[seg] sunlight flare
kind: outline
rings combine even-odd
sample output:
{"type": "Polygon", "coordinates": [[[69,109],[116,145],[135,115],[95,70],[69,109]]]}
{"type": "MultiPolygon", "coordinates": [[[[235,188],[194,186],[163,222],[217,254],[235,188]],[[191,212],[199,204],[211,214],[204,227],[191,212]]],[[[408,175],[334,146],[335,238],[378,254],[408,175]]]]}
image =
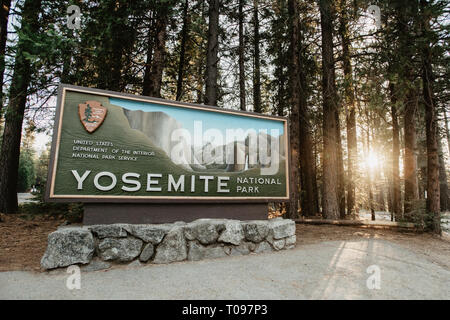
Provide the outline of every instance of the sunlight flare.
{"type": "Polygon", "coordinates": [[[366,158],[365,161],[365,167],[372,170],[378,167],[380,161],[378,155],[372,151],[370,151],[370,152],[366,158]]]}

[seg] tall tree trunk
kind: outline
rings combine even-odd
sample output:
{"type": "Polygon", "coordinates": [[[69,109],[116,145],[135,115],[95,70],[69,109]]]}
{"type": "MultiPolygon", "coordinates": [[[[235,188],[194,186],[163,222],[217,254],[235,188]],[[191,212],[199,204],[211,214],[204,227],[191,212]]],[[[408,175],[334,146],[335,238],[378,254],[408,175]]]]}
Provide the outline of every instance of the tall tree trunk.
{"type": "Polygon", "coordinates": [[[219,21],[219,0],[209,0],[209,19],[208,38],[207,51],[206,74],[206,81],[205,104],[210,105],[216,106],[218,99],[218,43],[219,21]]]}
{"type": "Polygon", "coordinates": [[[152,17],[150,18],[148,31],[147,38],[147,49],[146,47],[147,53],[145,67],[144,71],[142,95],[148,96],[150,92],[151,72],[153,55],[154,41],[155,39],[153,31],[154,29],[154,10],[152,13],[152,17]]]}
{"type": "MultiPolygon", "coordinates": [[[[74,53],[72,48],[69,46],[65,46],[62,51],[62,55],[63,59],[62,64],[62,69],[61,73],[60,78],[61,83],[64,83],[77,84],[73,75],[73,69],[75,69],[72,62],[74,53]]],[[[73,30],[69,29],[68,29],[66,34],[64,36],[71,38],[75,35],[74,34],[73,30]]]]}
{"type": "Polygon", "coordinates": [[[442,149],[442,144],[440,139],[438,139],[438,143],[439,163],[439,169],[440,191],[440,204],[441,212],[444,212],[450,209],[447,178],[446,167],[442,149]]]}
{"type": "Polygon", "coordinates": [[[196,87],[197,94],[197,103],[200,104],[204,102],[204,96],[203,92],[204,84],[204,76],[203,78],[204,71],[203,64],[200,62],[204,59],[199,59],[197,67],[197,89],[196,87]]]}
{"type": "MultiPolygon", "coordinates": [[[[285,114],[285,98],[284,100],[285,87],[286,79],[284,71],[282,66],[277,66],[276,68],[276,72],[278,80],[277,101],[278,105],[277,106],[276,115],[280,116],[284,116],[285,114]]],[[[278,50],[277,54],[281,55],[282,49],[280,44],[278,48],[278,50]]]]}
{"type": "Polygon", "coordinates": [[[176,101],[180,101],[182,96],[183,90],[183,83],[184,69],[185,57],[186,45],[188,29],[188,0],[186,0],[183,9],[183,20],[182,35],[180,47],[180,53],[178,71],[177,80],[176,101]]]}
{"type": "Polygon", "coordinates": [[[3,85],[5,66],[5,55],[6,49],[7,33],[7,29],[11,0],[2,0],[1,4],[0,13],[0,119],[2,118],[3,100],[3,85]]]}
{"type": "Polygon", "coordinates": [[[398,68],[400,69],[399,78],[400,91],[405,93],[397,99],[401,100],[404,107],[404,142],[405,148],[403,165],[405,185],[404,198],[404,214],[407,219],[411,219],[410,213],[413,209],[415,201],[419,198],[418,191],[416,148],[416,116],[418,105],[418,91],[415,79],[414,68],[415,68],[413,56],[415,53],[415,47],[411,45],[411,38],[416,32],[416,24],[415,22],[418,10],[417,0],[412,1],[408,0],[398,0],[393,3],[396,7],[398,31],[399,31],[399,41],[398,58],[399,64],[398,68]]]}
{"type": "Polygon", "coordinates": [[[384,191],[385,193],[385,186],[383,178],[382,180],[381,172],[384,171],[383,164],[381,163],[379,168],[378,166],[375,176],[376,181],[375,186],[377,194],[376,195],[377,199],[376,202],[377,206],[377,210],[382,211],[386,211],[386,205],[384,191]]]}
{"type": "Polygon", "coordinates": [[[449,153],[448,154],[450,158],[450,134],[448,124],[447,112],[444,108],[444,116],[445,126],[447,142],[448,150],[449,153]]]}
{"type": "Polygon", "coordinates": [[[316,179],[316,172],[314,164],[313,152],[311,152],[313,149],[310,126],[310,116],[309,116],[307,100],[308,94],[308,89],[305,71],[306,69],[306,59],[304,51],[306,47],[304,41],[301,31],[301,23],[300,19],[297,19],[298,27],[297,26],[299,39],[298,45],[301,49],[298,58],[298,70],[295,70],[296,74],[295,76],[298,77],[299,91],[297,95],[299,108],[299,116],[298,120],[299,126],[299,158],[300,166],[301,188],[301,211],[303,216],[313,216],[319,214],[319,209],[317,205],[317,194],[314,186],[316,179]]]}
{"type": "Polygon", "coordinates": [[[170,3],[164,3],[156,9],[155,31],[154,48],[150,72],[150,74],[148,77],[148,85],[143,87],[143,95],[146,95],[156,97],[161,97],[161,89],[163,72],[165,60],[165,48],[168,16],[170,3]]]}
{"type": "Polygon", "coordinates": [[[337,98],[335,80],[335,68],[333,52],[333,21],[334,1],[326,0],[319,0],[321,22],[322,44],[322,69],[323,111],[323,181],[322,204],[324,216],[329,219],[338,219],[340,212],[338,194],[339,183],[338,178],[339,163],[337,155],[339,151],[339,143],[337,140],[337,131],[338,125],[336,122],[337,98]]]}
{"type": "Polygon", "coordinates": [[[387,180],[388,187],[387,192],[388,190],[387,194],[388,212],[389,212],[391,217],[391,221],[395,221],[393,219],[393,193],[392,170],[392,166],[387,165],[387,166],[384,167],[384,175],[386,176],[387,180]]]}
{"type": "Polygon", "coordinates": [[[341,0],[340,7],[341,7],[340,24],[340,28],[339,28],[342,44],[342,48],[343,66],[345,82],[344,98],[346,110],[347,140],[348,159],[347,164],[347,214],[352,216],[355,215],[355,203],[356,189],[353,174],[357,158],[357,144],[355,100],[352,68],[350,56],[350,42],[348,26],[348,14],[347,9],[348,5],[346,0],[341,0]]]}
{"type": "Polygon", "coordinates": [[[410,213],[413,209],[414,203],[419,197],[418,191],[417,168],[417,163],[415,151],[416,149],[416,116],[418,100],[416,89],[412,88],[409,91],[406,97],[405,105],[404,124],[404,139],[405,143],[404,164],[403,166],[404,170],[405,190],[404,209],[404,214],[410,218],[410,213]]]}
{"type": "Polygon", "coordinates": [[[243,12],[244,0],[239,0],[239,18],[238,16],[239,24],[239,84],[240,110],[246,111],[246,96],[245,79],[244,52],[245,54],[244,33],[244,16],[243,12]]]}
{"type": "MultiPolygon", "coordinates": [[[[375,216],[374,203],[372,187],[372,170],[368,170],[367,174],[368,194],[369,203],[369,207],[371,214],[371,220],[375,222],[375,216]]],[[[367,131],[366,140],[366,159],[369,155],[370,149],[370,137],[369,130],[367,131]]]]}
{"type": "MultiPolygon", "coordinates": [[[[276,57],[275,68],[275,77],[277,81],[277,88],[276,99],[277,103],[276,110],[276,115],[280,116],[284,116],[287,102],[286,95],[286,85],[289,72],[284,71],[284,67],[285,63],[282,62],[286,59],[285,51],[283,45],[285,41],[282,36],[285,30],[278,27],[274,27],[275,41],[275,53],[276,57]]],[[[284,25],[285,14],[284,16],[286,2],[283,0],[277,0],[275,3],[276,7],[275,8],[276,16],[275,19],[278,25],[282,20],[284,25]]]]}
{"type": "Polygon", "coordinates": [[[298,0],[288,0],[289,12],[290,40],[290,63],[291,67],[290,72],[290,97],[291,101],[290,120],[290,131],[291,163],[291,174],[290,197],[290,201],[287,212],[287,217],[293,219],[298,218],[300,182],[299,161],[299,104],[300,84],[299,73],[300,69],[299,64],[299,48],[298,44],[299,40],[299,25],[298,4],[298,0]]]}
{"type": "MultiPolygon", "coordinates": [[[[384,179],[382,179],[382,173],[384,170],[384,165],[385,167],[383,160],[376,163],[375,169],[373,173],[373,179],[374,177],[373,186],[375,191],[374,198],[375,200],[374,205],[376,211],[386,211],[385,198],[384,192],[385,190],[385,186],[384,179]]],[[[375,148],[382,145],[381,137],[382,135],[382,130],[380,130],[381,126],[381,120],[379,117],[375,117],[374,122],[370,129],[372,139],[374,146],[374,152],[380,152],[375,148]]]]}
{"type": "Polygon", "coordinates": [[[314,175],[316,178],[313,182],[313,189],[315,200],[315,208],[317,208],[317,215],[320,215],[320,206],[321,200],[319,197],[319,192],[317,175],[318,169],[319,156],[318,147],[318,143],[316,143],[318,134],[314,131],[313,132],[312,138],[313,146],[313,153],[314,175]]]}
{"type": "Polygon", "coordinates": [[[399,170],[400,148],[400,140],[399,136],[400,130],[398,121],[397,110],[397,105],[396,107],[397,100],[395,92],[395,88],[394,84],[390,83],[389,87],[390,91],[391,107],[391,112],[393,131],[393,136],[392,169],[392,217],[391,219],[392,221],[399,218],[402,212],[401,202],[400,175],[399,170]]]}
{"type": "Polygon", "coordinates": [[[335,113],[336,121],[336,140],[338,145],[337,147],[338,179],[338,192],[339,212],[339,216],[341,219],[345,219],[346,212],[345,189],[345,178],[344,165],[342,151],[341,133],[340,124],[339,109],[336,109],[335,113]]]}
{"type": "MultiPolygon", "coordinates": [[[[433,96],[433,83],[434,79],[431,61],[432,61],[432,55],[429,41],[423,45],[422,58],[423,68],[422,72],[423,94],[425,105],[426,136],[427,152],[427,211],[433,215],[433,223],[432,228],[435,233],[441,234],[440,219],[440,190],[439,171],[438,138],[436,112],[433,96]]],[[[431,19],[427,1],[425,0],[420,0],[422,15],[422,31],[424,35],[430,32],[430,28],[429,24],[431,19]]]]}
{"type": "Polygon", "coordinates": [[[253,94],[254,112],[262,113],[261,98],[261,91],[260,68],[260,44],[259,23],[258,0],[254,0],[254,59],[254,65],[253,88],[253,94]]]}
{"type": "MultiPolygon", "coordinates": [[[[196,64],[195,68],[196,70],[195,75],[196,91],[196,103],[200,104],[204,103],[204,93],[205,71],[205,56],[203,53],[207,51],[204,45],[205,42],[203,38],[201,38],[199,44],[199,49],[200,53],[196,57],[196,64]]],[[[205,0],[201,0],[198,5],[201,13],[199,17],[201,22],[201,26],[206,27],[206,16],[207,14],[205,8],[205,0]]]]}
{"type": "Polygon", "coordinates": [[[9,213],[13,213],[17,212],[18,205],[17,198],[17,185],[21,135],[27,95],[27,91],[31,78],[32,72],[30,62],[25,56],[25,52],[35,51],[35,44],[32,40],[39,30],[39,22],[38,18],[41,11],[41,0],[26,0],[24,4],[21,16],[22,20],[21,32],[19,36],[13,75],[10,88],[9,101],[5,116],[5,125],[0,157],[0,212],[9,213]]]}

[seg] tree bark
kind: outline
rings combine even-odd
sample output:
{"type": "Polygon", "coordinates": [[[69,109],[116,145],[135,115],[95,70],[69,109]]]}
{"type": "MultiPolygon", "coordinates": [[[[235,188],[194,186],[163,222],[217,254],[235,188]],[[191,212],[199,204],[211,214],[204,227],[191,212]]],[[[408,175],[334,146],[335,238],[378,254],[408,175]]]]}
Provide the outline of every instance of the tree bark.
{"type": "Polygon", "coordinates": [[[416,116],[418,100],[416,89],[410,89],[404,101],[405,106],[404,125],[404,139],[405,143],[404,164],[403,166],[404,170],[405,190],[404,209],[404,213],[409,216],[410,213],[413,209],[415,200],[419,200],[417,174],[417,163],[415,151],[416,149],[416,116]]]}
{"type": "MultiPolygon", "coordinates": [[[[423,94],[425,105],[426,136],[427,152],[427,212],[433,215],[433,223],[432,228],[435,233],[441,234],[440,219],[440,190],[439,171],[438,140],[436,112],[433,96],[433,83],[434,79],[431,61],[432,57],[431,49],[428,41],[423,45],[422,58],[423,68],[422,72],[423,94]]],[[[422,15],[422,32],[424,35],[429,32],[430,15],[427,0],[420,0],[422,15]]]]}
{"type": "MultiPolygon", "coordinates": [[[[149,22],[149,25],[147,37],[147,52],[143,81],[143,86],[142,95],[148,96],[150,91],[151,72],[153,55],[154,39],[154,35],[153,31],[154,27],[154,17],[152,16],[149,22]]],[[[153,10],[152,15],[154,15],[154,11],[153,10]]]]}
{"type": "Polygon", "coordinates": [[[239,0],[239,18],[238,16],[239,24],[239,53],[238,51],[239,57],[239,86],[240,92],[239,90],[240,104],[240,110],[246,111],[246,94],[245,77],[244,54],[245,50],[244,39],[244,16],[243,12],[244,0],[239,0]]]}
{"type": "Polygon", "coordinates": [[[208,38],[207,51],[206,74],[206,81],[205,104],[210,105],[216,106],[218,99],[218,42],[219,20],[219,0],[209,0],[209,21],[208,38]]]}
{"type": "Polygon", "coordinates": [[[5,55],[6,49],[7,33],[7,29],[11,0],[2,0],[1,4],[0,13],[0,119],[2,118],[3,100],[3,86],[5,66],[5,55]]]}
{"type": "MultiPolygon", "coordinates": [[[[195,75],[196,89],[196,103],[200,104],[204,103],[204,94],[205,72],[206,56],[202,53],[206,52],[206,48],[204,44],[204,39],[202,38],[199,43],[199,49],[201,52],[197,56],[195,69],[196,69],[195,75]]],[[[202,26],[206,26],[206,19],[207,13],[205,9],[205,0],[201,0],[199,3],[200,12],[201,12],[199,16],[200,20],[202,26]]]]}
{"type": "MultiPolygon", "coordinates": [[[[285,61],[286,57],[285,51],[283,45],[285,41],[283,38],[284,28],[281,28],[274,26],[274,39],[275,43],[274,47],[276,48],[275,53],[276,57],[275,62],[275,69],[274,74],[277,81],[277,88],[276,99],[277,103],[276,110],[276,115],[281,116],[285,116],[285,110],[287,106],[286,91],[287,91],[286,84],[288,83],[289,71],[287,73],[284,69],[285,63],[282,62],[285,61]]],[[[275,19],[277,24],[285,24],[284,21],[285,17],[284,13],[284,9],[286,4],[284,0],[277,0],[275,3],[276,7],[275,8],[276,17],[275,19]]]]}
{"type": "Polygon", "coordinates": [[[402,102],[404,109],[404,142],[405,148],[403,165],[405,185],[404,192],[404,216],[409,220],[411,219],[410,212],[413,210],[414,204],[419,197],[418,192],[416,149],[416,116],[418,105],[418,90],[415,81],[413,58],[415,51],[415,47],[411,45],[411,38],[414,35],[416,26],[415,21],[418,9],[417,4],[417,0],[412,1],[399,0],[394,3],[396,7],[399,38],[398,60],[400,64],[399,81],[399,92],[405,92],[402,96],[397,98],[402,102]]]}
{"type": "Polygon", "coordinates": [[[340,212],[338,194],[338,168],[339,164],[337,155],[339,151],[339,143],[337,140],[337,125],[336,120],[337,98],[335,80],[335,68],[333,52],[333,15],[334,1],[324,0],[319,0],[321,22],[322,44],[322,80],[323,102],[323,182],[322,203],[323,213],[326,218],[333,219],[338,219],[340,212]]]}
{"type": "Polygon", "coordinates": [[[439,169],[440,191],[440,206],[441,212],[444,212],[450,209],[447,178],[445,161],[443,155],[441,139],[438,139],[438,143],[439,163],[439,169]]]}
{"type": "Polygon", "coordinates": [[[182,35],[180,47],[180,53],[178,71],[177,80],[176,101],[180,101],[182,96],[183,90],[184,65],[185,61],[185,54],[187,37],[188,29],[188,7],[189,5],[188,0],[186,0],[183,9],[183,20],[182,35]]]}
{"type": "Polygon", "coordinates": [[[392,166],[388,166],[390,165],[384,167],[384,175],[385,175],[387,179],[388,189],[387,195],[388,211],[390,213],[391,221],[394,221],[393,212],[393,191],[392,172],[392,166]]]}
{"type": "MultiPolygon", "coordinates": [[[[368,194],[369,203],[369,207],[371,214],[371,220],[375,222],[375,216],[374,203],[372,185],[372,174],[371,170],[368,170],[366,174],[367,174],[368,194]]],[[[370,137],[369,130],[367,130],[366,141],[366,159],[369,155],[370,149],[370,137]]]]}
{"type": "Polygon", "coordinates": [[[338,179],[338,193],[339,211],[339,215],[341,219],[345,219],[346,213],[345,187],[345,177],[342,150],[341,133],[340,124],[339,109],[337,108],[335,112],[336,122],[336,135],[337,147],[338,179]]]}
{"type": "MultiPolygon", "coordinates": [[[[277,66],[276,69],[276,73],[278,81],[277,99],[277,103],[278,103],[276,111],[276,115],[280,116],[284,116],[285,114],[285,95],[286,89],[285,87],[286,81],[287,83],[285,73],[282,66],[277,66]]],[[[278,45],[278,50],[277,55],[281,56],[282,54],[282,47],[280,42],[278,45]]]]}
{"type": "Polygon", "coordinates": [[[260,44],[259,23],[258,0],[254,0],[254,33],[254,65],[253,88],[253,94],[254,112],[262,113],[261,98],[261,91],[260,68],[260,44]]]}
{"type": "Polygon", "coordinates": [[[400,176],[399,169],[400,147],[400,140],[399,136],[400,130],[398,121],[397,110],[397,105],[396,107],[397,99],[395,93],[395,86],[391,83],[389,86],[390,90],[391,108],[392,125],[393,141],[392,164],[392,216],[393,214],[392,221],[398,219],[401,215],[402,211],[401,202],[400,176]]]}
{"type": "Polygon", "coordinates": [[[197,95],[197,103],[200,104],[204,102],[204,96],[203,92],[204,84],[204,79],[203,75],[204,73],[204,69],[202,63],[201,63],[203,59],[199,59],[198,61],[197,70],[197,89],[196,87],[197,95]]]}
{"type": "Polygon", "coordinates": [[[297,47],[301,49],[297,51],[298,69],[293,70],[298,78],[296,81],[299,84],[297,97],[299,108],[299,116],[298,120],[299,126],[299,154],[301,189],[301,213],[305,216],[316,216],[319,212],[316,189],[315,190],[316,173],[313,155],[313,147],[310,126],[310,116],[308,110],[308,105],[307,101],[308,93],[308,89],[305,70],[306,70],[306,59],[304,52],[306,46],[301,32],[302,28],[300,18],[296,19],[299,40],[297,42],[297,47]]]}
{"type": "Polygon", "coordinates": [[[355,100],[352,68],[350,56],[350,42],[348,26],[348,16],[347,9],[348,5],[346,0],[341,0],[340,7],[341,7],[340,24],[340,33],[342,44],[343,67],[345,82],[344,94],[345,94],[344,100],[346,104],[347,145],[348,156],[347,167],[347,214],[353,216],[355,215],[356,191],[353,174],[357,158],[357,144],[355,100]]]}
{"type": "Polygon", "coordinates": [[[19,36],[13,75],[10,88],[9,101],[5,116],[5,125],[1,149],[0,160],[0,212],[9,213],[16,213],[18,208],[17,195],[17,184],[20,148],[22,126],[26,104],[27,92],[31,77],[32,72],[30,62],[25,56],[24,52],[32,52],[36,50],[35,44],[32,40],[34,35],[39,32],[39,22],[38,18],[41,11],[41,0],[26,0],[23,6],[21,32],[19,36]]]}
{"type": "Polygon", "coordinates": [[[447,142],[448,150],[448,154],[450,158],[450,134],[448,126],[448,123],[447,112],[444,108],[444,116],[445,126],[447,142]]]}
{"type": "Polygon", "coordinates": [[[287,217],[293,219],[298,218],[300,185],[299,156],[299,95],[300,91],[299,66],[299,49],[298,45],[299,39],[299,27],[298,4],[298,0],[288,0],[289,12],[290,40],[290,95],[291,106],[290,115],[290,132],[291,164],[290,202],[286,213],[287,217]]]}
{"type": "Polygon", "coordinates": [[[319,212],[316,188],[315,189],[316,173],[313,156],[313,145],[311,139],[309,116],[306,106],[307,106],[305,91],[303,85],[300,94],[299,125],[299,152],[301,183],[301,211],[303,216],[316,216],[319,212]]]}

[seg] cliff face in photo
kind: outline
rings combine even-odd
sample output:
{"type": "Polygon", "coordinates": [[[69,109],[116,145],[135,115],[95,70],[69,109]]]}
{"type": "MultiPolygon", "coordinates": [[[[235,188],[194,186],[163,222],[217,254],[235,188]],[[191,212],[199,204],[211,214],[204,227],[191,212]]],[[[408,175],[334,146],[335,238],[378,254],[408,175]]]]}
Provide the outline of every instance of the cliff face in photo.
{"type": "Polygon", "coordinates": [[[145,112],[141,110],[130,110],[123,108],[124,113],[127,118],[131,128],[142,132],[149,137],[153,144],[162,149],[169,155],[172,146],[171,137],[172,132],[177,129],[182,128],[182,126],[177,120],[163,112],[145,112]]]}
{"type": "MultiPolygon", "coordinates": [[[[174,131],[182,128],[182,124],[172,117],[163,112],[147,112],[140,110],[130,110],[123,108],[124,113],[132,129],[138,130],[145,134],[151,141],[154,145],[160,148],[170,157],[174,146],[180,143],[178,141],[171,142],[171,136],[174,131]]],[[[189,143],[184,143],[181,156],[176,163],[177,164],[188,170],[202,170],[206,168],[200,164],[195,157],[191,162],[190,149],[191,147],[189,143]]]]}
{"type": "MultiPolygon", "coordinates": [[[[252,137],[248,136],[240,141],[226,145],[212,147],[209,143],[204,146],[199,148],[195,148],[188,141],[184,141],[182,148],[177,149],[181,155],[175,163],[189,170],[198,171],[203,171],[206,169],[215,169],[219,171],[233,172],[237,172],[253,168],[261,168],[269,166],[270,161],[277,165],[285,159],[285,147],[283,143],[284,135],[274,138],[280,145],[273,147],[273,152],[279,154],[279,157],[271,157],[271,152],[272,136],[261,132],[252,137]],[[267,148],[267,152],[259,153],[258,144],[264,142],[267,148]]],[[[147,112],[140,110],[130,110],[123,108],[124,113],[132,129],[138,130],[145,134],[151,141],[156,146],[160,148],[170,157],[174,146],[179,144],[179,141],[171,142],[171,136],[174,131],[182,128],[182,124],[172,117],[163,112],[147,112]]]]}

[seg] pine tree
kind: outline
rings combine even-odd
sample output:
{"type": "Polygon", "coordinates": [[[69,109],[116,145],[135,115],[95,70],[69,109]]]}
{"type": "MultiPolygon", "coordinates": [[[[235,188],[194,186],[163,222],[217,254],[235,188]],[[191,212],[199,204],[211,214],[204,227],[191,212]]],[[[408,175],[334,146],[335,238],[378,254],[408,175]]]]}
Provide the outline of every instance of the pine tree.
{"type": "Polygon", "coordinates": [[[41,10],[41,0],[25,0],[21,14],[22,19],[21,26],[15,59],[14,72],[10,87],[9,98],[9,103],[6,110],[5,119],[5,126],[2,141],[0,160],[0,212],[9,213],[16,213],[18,206],[16,189],[18,177],[18,171],[20,152],[20,146],[22,127],[26,103],[28,89],[31,79],[31,75],[32,71],[30,62],[27,58],[27,54],[34,53],[38,50],[37,43],[32,41],[34,40],[39,31],[39,14],[41,10]]]}
{"type": "Polygon", "coordinates": [[[323,109],[323,180],[322,203],[323,213],[326,218],[331,219],[336,219],[340,216],[339,179],[338,170],[339,172],[339,160],[338,156],[340,144],[337,134],[339,127],[337,121],[338,108],[337,101],[337,95],[335,81],[335,68],[333,52],[333,23],[334,1],[319,0],[322,36],[322,75],[323,109]]]}

